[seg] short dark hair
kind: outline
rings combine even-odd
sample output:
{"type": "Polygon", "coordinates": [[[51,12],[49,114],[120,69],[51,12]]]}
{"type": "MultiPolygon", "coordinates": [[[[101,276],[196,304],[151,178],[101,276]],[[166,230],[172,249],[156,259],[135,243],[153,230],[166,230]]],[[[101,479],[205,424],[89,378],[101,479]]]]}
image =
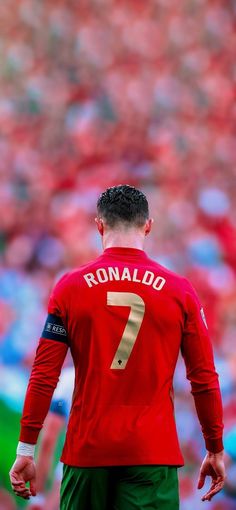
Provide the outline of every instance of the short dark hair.
{"type": "Polygon", "coordinates": [[[145,222],[149,217],[149,208],[147,199],[143,192],[130,185],[119,185],[106,189],[100,196],[97,203],[98,216],[101,216],[109,227],[113,227],[120,223],[124,223],[128,226],[143,226],[145,222]]]}

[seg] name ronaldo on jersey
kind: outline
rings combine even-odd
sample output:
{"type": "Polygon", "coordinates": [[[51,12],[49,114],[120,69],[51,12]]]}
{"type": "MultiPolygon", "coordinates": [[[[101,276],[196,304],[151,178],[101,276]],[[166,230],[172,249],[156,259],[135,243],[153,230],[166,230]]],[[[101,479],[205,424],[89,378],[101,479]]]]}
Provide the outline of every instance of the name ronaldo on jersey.
{"type": "Polygon", "coordinates": [[[130,281],[138,283],[141,283],[145,285],[152,286],[155,290],[160,291],[163,287],[167,281],[163,277],[155,275],[153,271],[146,270],[141,277],[141,271],[137,268],[131,269],[127,267],[122,268],[110,266],[106,268],[98,268],[96,271],[85,274],[83,276],[87,284],[90,288],[100,283],[104,283],[108,281],[130,281]]]}

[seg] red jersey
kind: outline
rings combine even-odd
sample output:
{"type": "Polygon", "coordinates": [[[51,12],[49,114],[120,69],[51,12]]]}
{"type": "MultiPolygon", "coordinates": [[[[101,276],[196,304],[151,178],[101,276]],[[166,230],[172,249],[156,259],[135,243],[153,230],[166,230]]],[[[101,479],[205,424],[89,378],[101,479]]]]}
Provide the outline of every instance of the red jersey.
{"type": "Polygon", "coordinates": [[[68,347],[71,351],[75,367],[75,385],[71,410],[62,458],[63,463],[74,466],[99,466],[152,464],[183,465],[183,459],[178,442],[174,414],[172,381],[179,351],[182,350],[198,414],[202,427],[207,449],[213,452],[222,451],[222,406],[217,374],[214,367],[212,349],[202,308],[194,290],[187,280],[169,271],[149,258],[144,251],[130,248],[109,248],[95,261],[64,276],[55,287],[49,302],[49,316],[37,352],[28,387],[21,424],[20,441],[35,443],[49,406],[68,347]]]}

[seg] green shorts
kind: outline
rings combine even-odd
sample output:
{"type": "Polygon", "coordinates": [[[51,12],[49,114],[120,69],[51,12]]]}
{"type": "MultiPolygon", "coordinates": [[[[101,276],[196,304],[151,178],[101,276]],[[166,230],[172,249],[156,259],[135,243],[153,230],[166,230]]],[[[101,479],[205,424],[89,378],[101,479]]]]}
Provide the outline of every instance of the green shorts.
{"type": "Polygon", "coordinates": [[[81,468],[64,465],[61,489],[61,499],[60,510],[179,510],[179,505],[177,467],[159,466],[132,466],[81,468]]]}

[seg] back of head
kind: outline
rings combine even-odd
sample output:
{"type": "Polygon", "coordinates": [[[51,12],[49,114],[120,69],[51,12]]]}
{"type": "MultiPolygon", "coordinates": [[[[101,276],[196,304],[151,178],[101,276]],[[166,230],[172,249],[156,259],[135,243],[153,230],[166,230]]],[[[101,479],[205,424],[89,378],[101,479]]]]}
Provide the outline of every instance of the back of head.
{"type": "Polygon", "coordinates": [[[100,196],[97,203],[98,216],[102,218],[108,227],[113,228],[123,225],[126,227],[140,227],[144,225],[149,216],[148,201],[144,193],[134,187],[127,185],[119,185],[106,189],[100,196]]]}

